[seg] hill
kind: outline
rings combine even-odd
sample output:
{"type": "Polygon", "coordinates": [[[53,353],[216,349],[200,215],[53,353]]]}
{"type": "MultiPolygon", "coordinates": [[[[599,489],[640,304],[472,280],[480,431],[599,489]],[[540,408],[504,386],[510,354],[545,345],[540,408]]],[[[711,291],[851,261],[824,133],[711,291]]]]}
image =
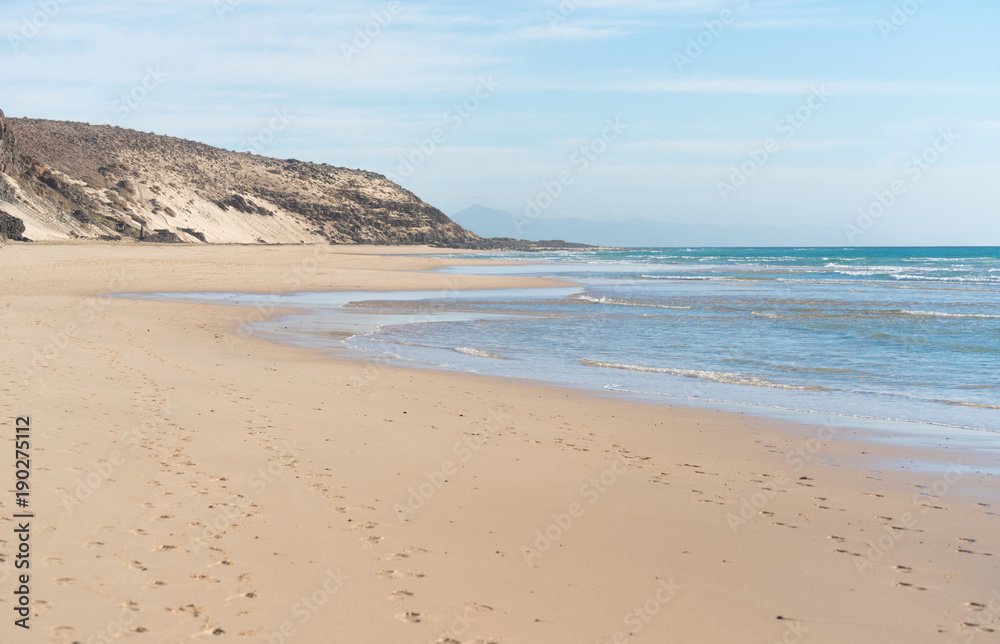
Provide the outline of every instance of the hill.
{"type": "Polygon", "coordinates": [[[475,247],[484,241],[411,193],[380,174],[288,159],[282,160],[224,150],[186,140],[103,125],[5,117],[0,110],[0,211],[24,222],[24,236],[37,241],[81,238],[132,241],[235,243],[430,244],[446,246],[475,247]]]}

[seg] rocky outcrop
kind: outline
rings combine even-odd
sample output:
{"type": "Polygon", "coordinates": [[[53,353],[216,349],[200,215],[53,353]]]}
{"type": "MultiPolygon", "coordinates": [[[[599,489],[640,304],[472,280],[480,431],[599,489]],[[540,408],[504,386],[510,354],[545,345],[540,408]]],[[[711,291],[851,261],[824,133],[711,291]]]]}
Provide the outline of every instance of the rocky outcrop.
{"type": "Polygon", "coordinates": [[[20,155],[17,150],[16,138],[13,131],[9,126],[2,110],[0,110],[0,173],[11,175],[20,172],[22,165],[20,161],[20,155]]]}
{"type": "Polygon", "coordinates": [[[0,238],[19,240],[24,236],[25,230],[25,226],[22,220],[1,210],[0,211],[0,238]]]}
{"type": "Polygon", "coordinates": [[[473,246],[482,240],[406,190],[380,174],[288,159],[282,160],[224,150],[189,141],[108,126],[0,117],[0,170],[12,179],[7,183],[0,175],[0,200],[5,188],[14,213],[26,221],[33,237],[139,240],[141,230],[145,239],[199,243],[247,243],[432,244],[446,246],[473,246]]]}

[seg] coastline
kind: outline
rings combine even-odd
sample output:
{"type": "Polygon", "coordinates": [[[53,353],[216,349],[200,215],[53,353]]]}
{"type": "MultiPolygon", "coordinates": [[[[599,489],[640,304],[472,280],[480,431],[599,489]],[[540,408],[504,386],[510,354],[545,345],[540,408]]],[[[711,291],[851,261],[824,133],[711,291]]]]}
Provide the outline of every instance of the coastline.
{"type": "MultiPolygon", "coordinates": [[[[987,616],[995,629],[1000,605],[989,564],[999,552],[996,505],[978,505],[993,481],[971,472],[933,474],[880,467],[888,459],[921,461],[917,447],[851,441],[848,427],[806,429],[745,415],[635,402],[470,374],[410,369],[325,355],[248,335],[227,345],[224,335],[246,321],[248,312],[235,307],[96,298],[109,291],[419,290],[564,286],[564,282],[417,272],[457,262],[343,247],[115,247],[92,245],[41,245],[0,249],[6,282],[0,316],[9,343],[7,416],[31,412],[40,433],[35,484],[44,491],[36,543],[36,622],[48,641],[83,641],[116,625],[150,641],[182,641],[203,632],[256,641],[311,641],[328,632],[349,641],[568,642],[645,641],[964,641],[987,632],[958,626],[987,616]],[[50,345],[56,350],[43,367],[18,370],[50,345]]],[[[941,463],[959,456],[939,447],[941,463]]]]}

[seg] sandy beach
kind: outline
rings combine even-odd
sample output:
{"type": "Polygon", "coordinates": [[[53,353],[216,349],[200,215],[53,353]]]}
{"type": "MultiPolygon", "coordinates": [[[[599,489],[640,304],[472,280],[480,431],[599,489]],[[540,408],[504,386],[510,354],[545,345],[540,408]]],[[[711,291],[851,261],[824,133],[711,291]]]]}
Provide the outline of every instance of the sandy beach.
{"type": "Polygon", "coordinates": [[[161,246],[78,244],[10,244],[0,249],[4,437],[9,443],[0,531],[2,642],[186,642],[197,636],[247,642],[455,643],[794,642],[990,642],[1000,630],[1000,507],[995,478],[976,470],[989,457],[950,449],[945,441],[922,444],[838,425],[795,426],[746,415],[640,403],[517,380],[396,367],[279,344],[244,332],[246,324],[282,312],[279,297],[273,310],[100,297],[105,293],[220,291],[275,293],[299,290],[431,290],[552,286],[553,282],[507,277],[430,274],[445,261],[418,256],[429,249],[313,246],[161,246]],[[14,626],[18,586],[14,451],[16,417],[31,419],[30,632],[14,626]]]}

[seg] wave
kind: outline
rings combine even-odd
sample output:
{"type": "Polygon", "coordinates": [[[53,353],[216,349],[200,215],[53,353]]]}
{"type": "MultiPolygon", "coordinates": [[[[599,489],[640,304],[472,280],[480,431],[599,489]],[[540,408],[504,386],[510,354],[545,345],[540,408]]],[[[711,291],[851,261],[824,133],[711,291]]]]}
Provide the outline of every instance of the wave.
{"type": "Polygon", "coordinates": [[[844,413],[840,412],[819,411],[801,408],[744,401],[704,398],[687,395],[645,391],[628,389],[617,385],[604,385],[602,388],[608,391],[684,399],[701,402],[719,403],[779,410],[821,416],[833,416],[838,417],[925,425],[945,428],[966,430],[994,434],[1000,434],[1000,430],[952,424],[934,421],[844,413]]]}
{"type": "Polygon", "coordinates": [[[1000,405],[997,405],[985,403],[980,403],[965,401],[956,401],[944,399],[933,400],[933,402],[955,406],[959,406],[984,409],[1000,410],[1000,405]]]}
{"type": "Polygon", "coordinates": [[[511,359],[509,357],[475,349],[466,347],[454,347],[452,350],[459,353],[472,356],[507,360],[511,359]]]}
{"type": "Polygon", "coordinates": [[[717,382],[725,384],[732,384],[807,391],[834,391],[823,387],[815,386],[810,387],[777,383],[760,378],[735,373],[719,372],[703,370],[693,370],[653,367],[638,365],[604,362],[585,359],[581,359],[580,363],[585,366],[608,368],[648,373],[656,373],[680,376],[717,382]]]}
{"type": "Polygon", "coordinates": [[[655,308],[679,310],[691,310],[692,306],[678,306],[654,304],[635,300],[630,300],[602,297],[594,297],[586,295],[575,295],[568,298],[568,299],[593,303],[650,308],[655,308]]]}
{"type": "Polygon", "coordinates": [[[970,314],[950,313],[929,311],[909,310],[902,310],[901,312],[908,315],[920,317],[934,317],[957,318],[997,319],[1000,319],[1000,315],[978,314],[970,314]]]}
{"type": "Polygon", "coordinates": [[[762,317],[770,319],[777,319],[780,317],[776,314],[772,313],[761,313],[756,311],[752,311],[750,315],[758,317],[762,317]]]}

